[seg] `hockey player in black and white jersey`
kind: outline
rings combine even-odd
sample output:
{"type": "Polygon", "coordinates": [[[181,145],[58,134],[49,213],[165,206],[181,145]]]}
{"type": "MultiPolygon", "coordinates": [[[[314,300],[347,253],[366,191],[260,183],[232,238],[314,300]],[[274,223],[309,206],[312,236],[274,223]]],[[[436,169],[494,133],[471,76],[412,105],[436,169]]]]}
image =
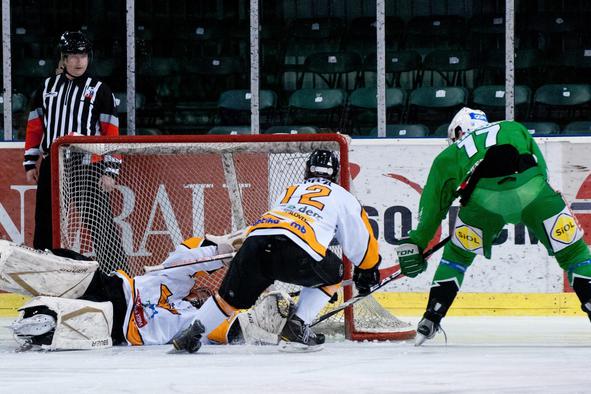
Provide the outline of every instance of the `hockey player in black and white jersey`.
{"type": "MultiPolygon", "coordinates": [[[[203,278],[223,267],[223,261],[213,258],[238,248],[242,242],[244,231],[224,236],[191,237],[178,246],[162,264],[165,269],[130,278],[122,269],[108,276],[97,270],[97,263],[75,252],[68,250],[56,250],[52,253],[38,251],[0,240],[0,289],[35,297],[20,308],[21,315],[12,325],[16,340],[24,348],[33,347],[52,350],[73,349],[92,349],[108,347],[113,344],[142,345],[160,345],[169,343],[174,336],[191,324],[199,307],[212,292],[205,286],[203,278]],[[174,267],[180,263],[197,260],[209,260],[196,264],[174,267]]],[[[273,292],[262,298],[252,310],[237,313],[222,323],[218,329],[211,333],[210,342],[220,344],[232,343],[277,344],[279,335],[294,304],[288,294],[273,292]]]]}
{"type": "Polygon", "coordinates": [[[249,228],[243,245],[232,261],[218,292],[207,300],[198,312],[194,323],[172,341],[177,350],[197,351],[202,340],[237,310],[250,308],[262,292],[276,280],[303,286],[297,305],[280,334],[280,349],[287,351],[311,351],[321,349],[325,336],[313,332],[309,325],[337,290],[343,278],[344,268],[343,261],[328,248],[335,237],[346,256],[355,265],[353,278],[359,293],[367,293],[371,287],[379,282],[379,264],[381,259],[378,250],[378,244],[372,232],[366,213],[357,199],[336,183],[339,167],[338,159],[331,151],[315,150],[307,160],[305,181],[289,186],[279,198],[273,208],[262,216],[249,228]]]}

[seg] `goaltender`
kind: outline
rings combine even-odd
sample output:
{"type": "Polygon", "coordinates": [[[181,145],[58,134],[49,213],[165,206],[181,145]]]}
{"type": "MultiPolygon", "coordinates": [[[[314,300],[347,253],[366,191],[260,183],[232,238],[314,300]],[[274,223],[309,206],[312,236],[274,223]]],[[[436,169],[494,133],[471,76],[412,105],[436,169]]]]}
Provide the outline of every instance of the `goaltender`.
{"type": "MultiPolygon", "coordinates": [[[[109,276],[100,271],[97,263],[71,250],[60,249],[42,252],[0,240],[0,289],[34,297],[19,309],[21,315],[11,326],[17,341],[23,350],[32,348],[49,350],[94,349],[120,344],[135,345],[160,345],[169,343],[194,320],[195,314],[212,291],[207,285],[216,271],[223,269],[235,250],[242,245],[244,230],[224,236],[191,237],[178,246],[162,264],[163,269],[132,277],[120,269],[109,276]],[[201,261],[195,264],[183,265],[192,261],[201,261]]],[[[281,292],[271,292],[262,297],[250,311],[238,311],[221,323],[219,328],[203,340],[216,344],[238,343],[265,344],[278,344],[280,333],[294,304],[289,295],[281,292]]]]}

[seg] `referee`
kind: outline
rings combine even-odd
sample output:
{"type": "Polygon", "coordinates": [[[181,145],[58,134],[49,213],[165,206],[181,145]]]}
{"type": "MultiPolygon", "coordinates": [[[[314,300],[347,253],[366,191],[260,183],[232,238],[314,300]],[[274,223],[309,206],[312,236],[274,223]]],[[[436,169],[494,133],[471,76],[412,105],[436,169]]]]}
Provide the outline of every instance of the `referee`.
{"type": "MultiPolygon", "coordinates": [[[[34,248],[43,250],[53,248],[51,196],[50,148],[53,141],[60,137],[71,134],[89,136],[117,136],[119,132],[113,94],[106,84],[88,75],[87,70],[92,58],[92,45],[82,32],[63,32],[59,42],[61,72],[46,79],[41,87],[35,92],[27,124],[24,160],[27,182],[37,185],[35,217],[34,248]]],[[[96,201],[101,213],[95,214],[84,223],[91,232],[98,262],[108,271],[125,267],[124,255],[119,234],[113,222],[109,194],[114,188],[121,161],[112,157],[105,157],[98,163],[86,163],[85,172],[91,173],[96,181],[82,193],[74,203],[81,212],[84,201],[96,201]],[[111,262],[113,253],[122,256],[111,262]],[[99,227],[95,225],[100,221],[108,225],[99,227]],[[97,214],[104,215],[98,221],[97,214]]],[[[83,161],[81,156],[78,159],[80,165],[83,161]]]]}

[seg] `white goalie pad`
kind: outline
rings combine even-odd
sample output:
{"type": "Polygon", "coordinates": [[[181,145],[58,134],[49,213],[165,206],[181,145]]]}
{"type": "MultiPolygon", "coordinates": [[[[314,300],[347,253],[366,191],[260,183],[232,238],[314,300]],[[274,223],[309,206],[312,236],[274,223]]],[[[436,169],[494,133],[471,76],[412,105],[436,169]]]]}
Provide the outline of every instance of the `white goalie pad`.
{"type": "Polygon", "coordinates": [[[4,240],[0,240],[0,290],[31,296],[50,296],[70,298],[77,298],[83,295],[91,281],[94,273],[98,267],[98,263],[94,261],[79,261],[64,257],[57,256],[48,251],[40,251],[23,246],[19,246],[15,244],[4,240]]]}
{"type": "Polygon", "coordinates": [[[239,322],[244,339],[247,344],[258,345],[277,345],[279,341],[279,335],[283,329],[288,318],[295,308],[295,303],[291,297],[285,292],[281,291],[274,291],[263,296],[249,311],[239,314],[237,318],[239,322]]]}
{"type": "Polygon", "coordinates": [[[113,308],[111,302],[97,302],[51,297],[35,297],[19,309],[20,315],[19,320],[23,320],[26,309],[46,307],[57,315],[55,330],[50,344],[39,345],[42,350],[81,350],[107,348],[112,346],[111,332],[113,323],[113,308]]]}

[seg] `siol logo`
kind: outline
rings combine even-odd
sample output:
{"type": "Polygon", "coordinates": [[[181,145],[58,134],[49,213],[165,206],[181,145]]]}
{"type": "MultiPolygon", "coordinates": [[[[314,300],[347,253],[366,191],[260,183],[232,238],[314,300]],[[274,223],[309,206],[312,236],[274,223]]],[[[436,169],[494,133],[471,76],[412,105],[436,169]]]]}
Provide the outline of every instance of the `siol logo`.
{"type": "Polygon", "coordinates": [[[474,230],[469,227],[464,225],[455,229],[455,235],[458,240],[461,244],[466,250],[473,251],[478,249],[482,247],[482,239],[474,230]]]}
{"type": "Polygon", "coordinates": [[[561,213],[557,218],[553,226],[551,234],[552,238],[557,241],[567,244],[572,242],[577,233],[577,227],[573,217],[565,213],[561,213]]]}

